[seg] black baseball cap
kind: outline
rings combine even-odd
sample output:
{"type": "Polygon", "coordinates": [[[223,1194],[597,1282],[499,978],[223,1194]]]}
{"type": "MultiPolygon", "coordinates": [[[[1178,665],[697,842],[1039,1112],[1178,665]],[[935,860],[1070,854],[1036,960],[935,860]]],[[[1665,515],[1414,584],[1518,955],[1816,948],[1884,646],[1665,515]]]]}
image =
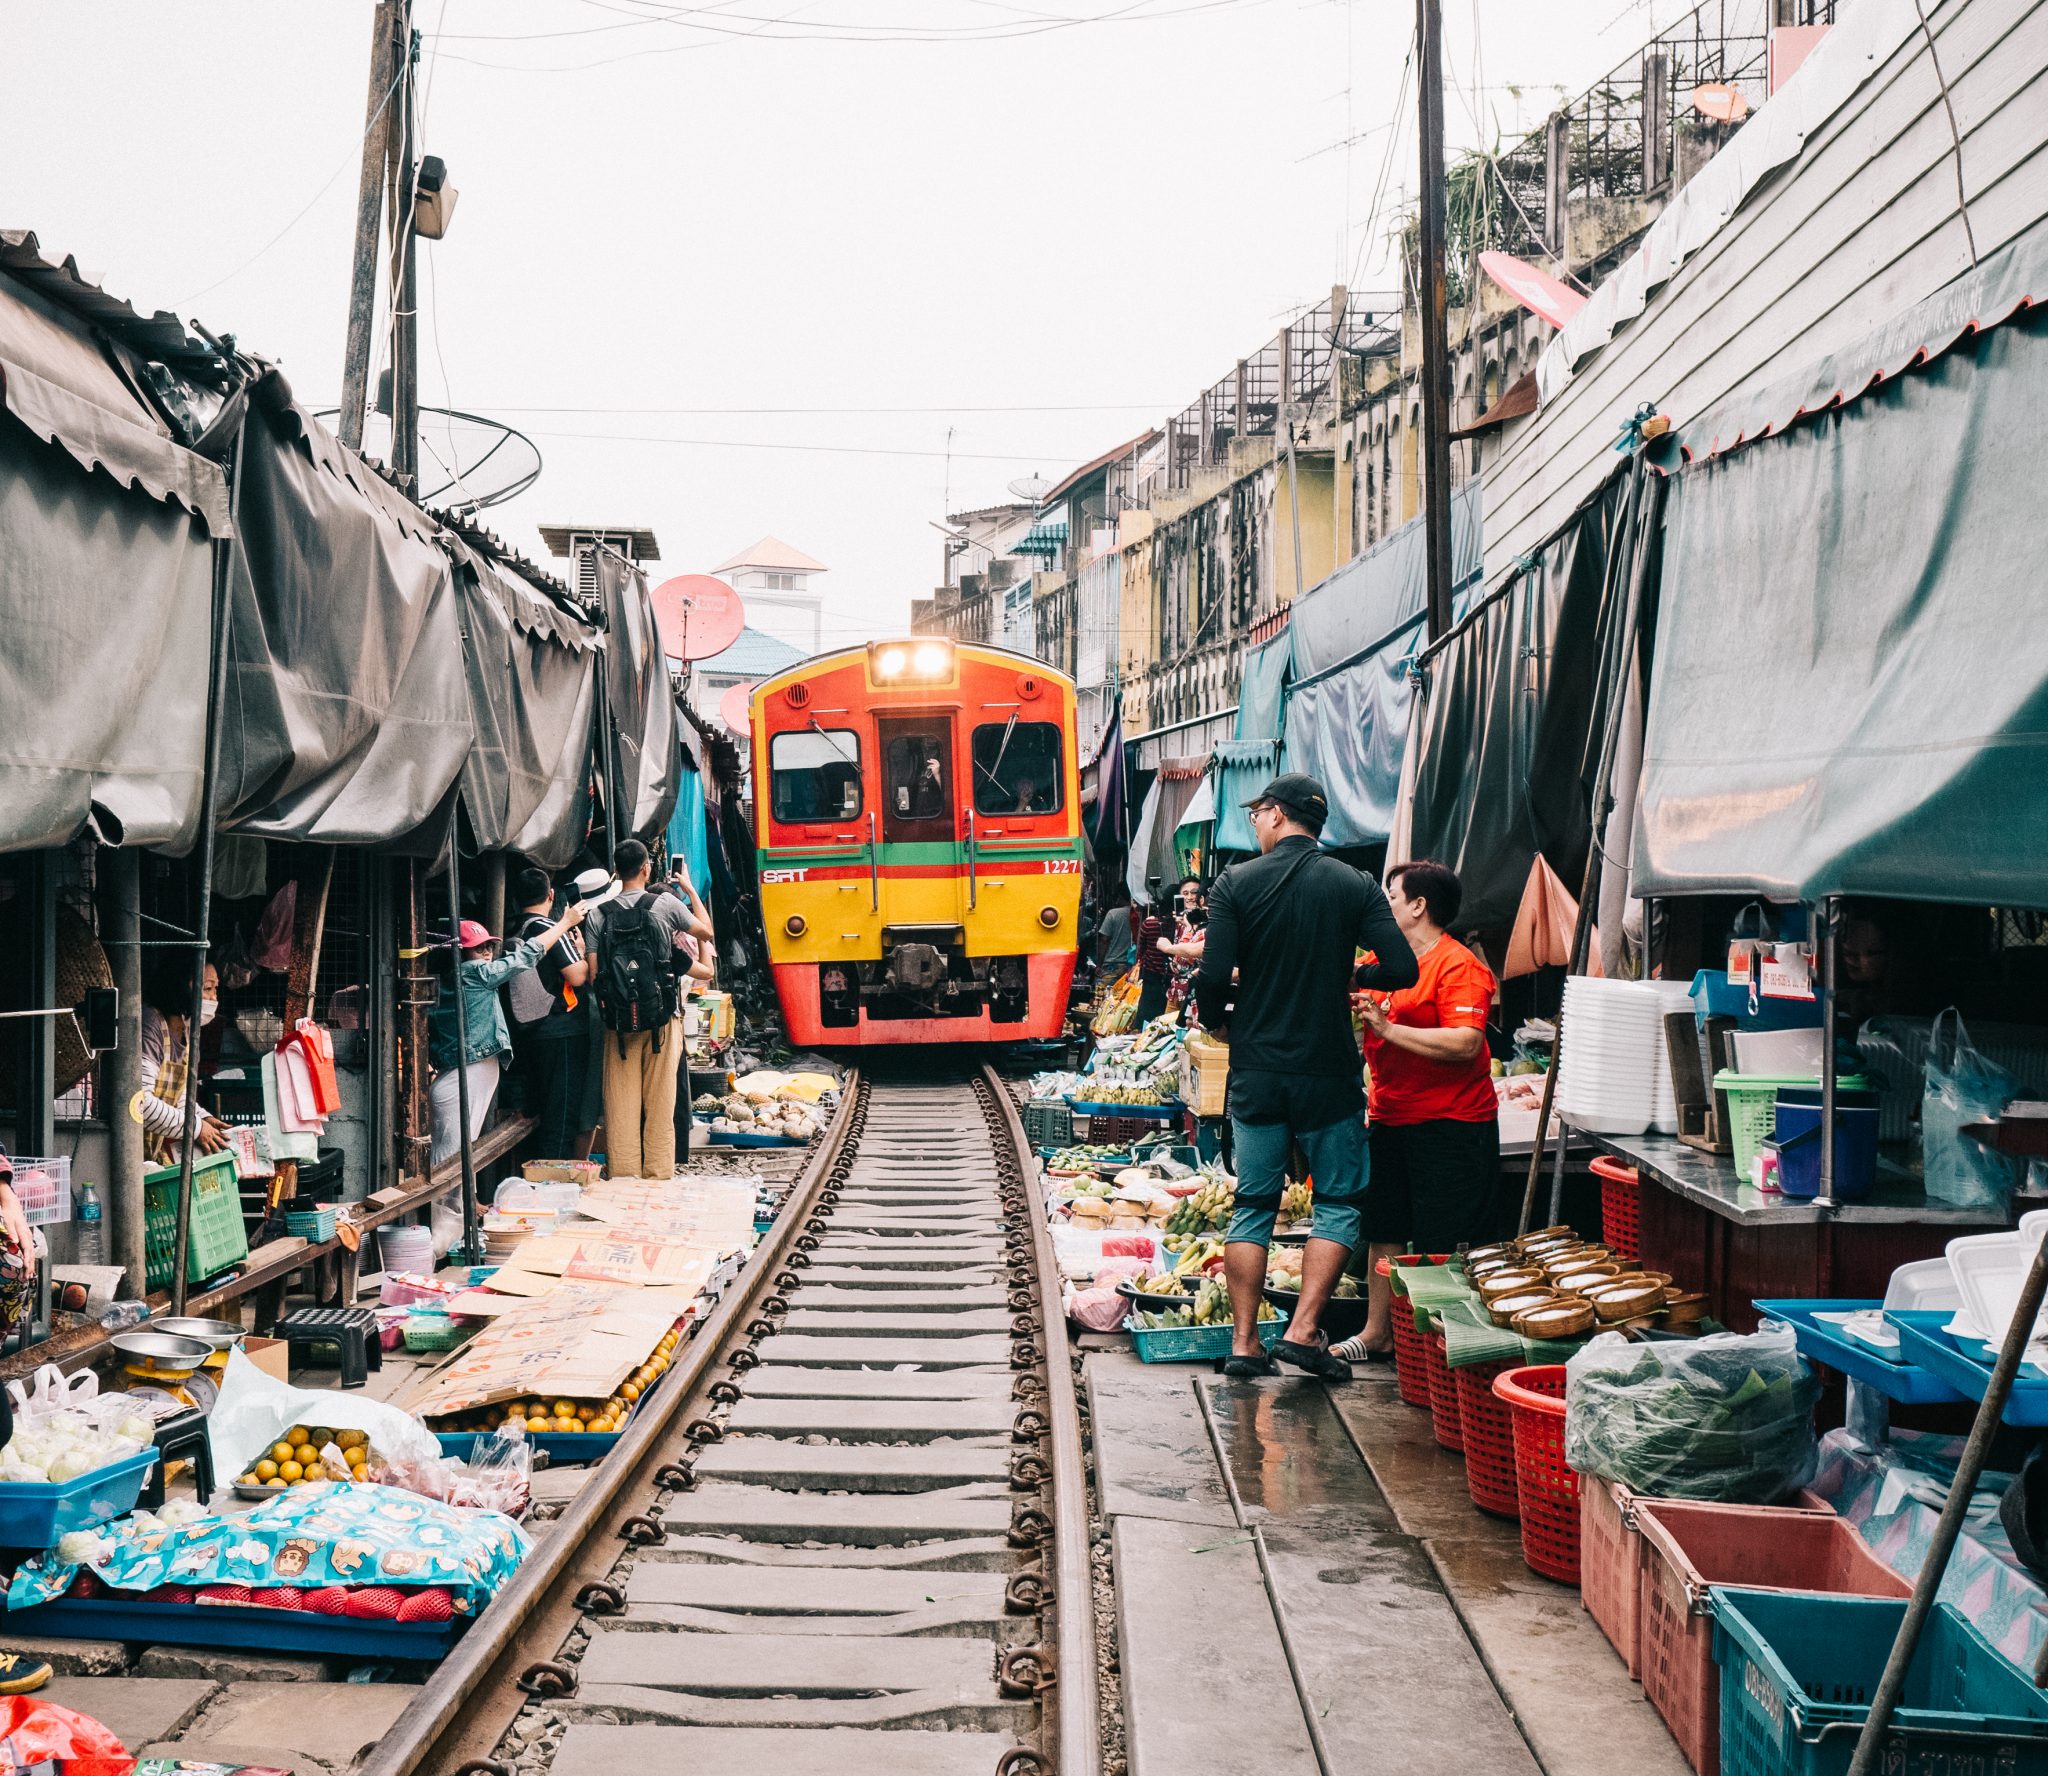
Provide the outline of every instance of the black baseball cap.
{"type": "Polygon", "coordinates": [[[1272,802],[1318,830],[1326,823],[1329,810],[1327,797],[1320,783],[1307,773],[1282,773],[1272,779],[1258,795],[1242,805],[1248,809],[1272,802]]]}

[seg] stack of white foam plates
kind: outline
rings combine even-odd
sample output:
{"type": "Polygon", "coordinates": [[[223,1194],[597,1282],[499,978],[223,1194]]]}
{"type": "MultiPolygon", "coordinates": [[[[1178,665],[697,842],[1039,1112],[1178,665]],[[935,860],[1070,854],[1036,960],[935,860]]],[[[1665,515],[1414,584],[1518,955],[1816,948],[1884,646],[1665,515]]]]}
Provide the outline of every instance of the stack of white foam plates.
{"type": "Polygon", "coordinates": [[[1662,1063],[1661,999],[1646,983],[1574,976],[1565,983],[1557,1103],[1567,1121],[1597,1133],[1638,1134],[1650,1126],[1658,1110],[1658,1073],[1666,1074],[1664,1090],[1669,1092],[1668,1067],[1662,1063]]]}

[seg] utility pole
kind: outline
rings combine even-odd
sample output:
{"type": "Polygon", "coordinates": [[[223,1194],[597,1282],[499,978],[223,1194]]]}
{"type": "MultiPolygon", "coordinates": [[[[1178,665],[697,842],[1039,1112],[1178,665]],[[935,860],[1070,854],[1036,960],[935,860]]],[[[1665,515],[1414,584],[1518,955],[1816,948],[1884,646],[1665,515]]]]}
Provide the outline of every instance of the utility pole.
{"type": "Polygon", "coordinates": [[[391,247],[397,272],[392,318],[392,467],[405,491],[416,498],[419,491],[418,460],[417,231],[413,225],[418,149],[413,133],[416,100],[417,44],[410,22],[410,0],[396,0],[400,28],[398,81],[391,118],[391,247]]]}
{"type": "Polygon", "coordinates": [[[1422,337],[1423,509],[1427,547],[1427,636],[1433,642],[1450,628],[1453,579],[1451,538],[1449,437],[1451,378],[1448,344],[1441,0],[1417,0],[1419,64],[1420,208],[1420,256],[1418,288],[1422,337]]]}
{"type": "Polygon", "coordinates": [[[388,143],[390,107],[397,97],[393,87],[398,28],[399,0],[380,0],[375,11],[365,127],[362,144],[344,369],[338,418],[341,441],[352,449],[361,450],[368,397],[369,358],[374,321],[377,253],[388,143]]]}

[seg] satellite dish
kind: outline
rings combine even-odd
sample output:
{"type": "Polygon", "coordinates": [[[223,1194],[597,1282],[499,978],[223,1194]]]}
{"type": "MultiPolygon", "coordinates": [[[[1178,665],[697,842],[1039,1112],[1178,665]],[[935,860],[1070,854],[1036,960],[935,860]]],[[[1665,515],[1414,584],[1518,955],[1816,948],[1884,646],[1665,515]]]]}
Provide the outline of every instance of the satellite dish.
{"type": "Polygon", "coordinates": [[[1041,502],[1056,484],[1039,474],[1014,480],[1008,484],[1008,490],[1019,499],[1035,505],[1041,502]]]}
{"type": "Polygon", "coordinates": [[[1722,83],[1707,83],[1696,86],[1692,96],[1693,109],[1701,116],[1713,121],[1730,124],[1741,123],[1749,114],[1751,108],[1745,96],[1733,85],[1722,83]]]}
{"type": "Polygon", "coordinates": [[[750,735],[750,718],[749,701],[755,686],[751,683],[738,683],[729,687],[721,698],[719,713],[724,725],[737,737],[744,739],[750,735]]]}
{"type": "Polygon", "coordinates": [[[734,589],[723,581],[708,575],[683,575],[662,582],[651,594],[658,628],[667,657],[685,662],[710,658],[731,647],[745,625],[744,603],[734,589]]]}

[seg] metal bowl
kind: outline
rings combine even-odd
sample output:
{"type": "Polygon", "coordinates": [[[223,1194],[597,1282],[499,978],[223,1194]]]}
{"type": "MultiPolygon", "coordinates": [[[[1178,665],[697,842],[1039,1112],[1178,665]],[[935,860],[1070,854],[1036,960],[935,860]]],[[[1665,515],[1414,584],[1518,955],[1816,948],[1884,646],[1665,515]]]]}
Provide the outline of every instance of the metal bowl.
{"type": "Polygon", "coordinates": [[[153,1331],[133,1331],[116,1334],[110,1341],[112,1347],[127,1357],[146,1360],[153,1365],[167,1369],[189,1371],[197,1368],[212,1354],[214,1346],[205,1340],[153,1331]]]}
{"type": "Polygon", "coordinates": [[[167,1317],[151,1321],[148,1330],[172,1336],[205,1342],[216,1352],[229,1350],[242,1341],[246,1332],[240,1325],[218,1320],[193,1317],[167,1317]]]}

